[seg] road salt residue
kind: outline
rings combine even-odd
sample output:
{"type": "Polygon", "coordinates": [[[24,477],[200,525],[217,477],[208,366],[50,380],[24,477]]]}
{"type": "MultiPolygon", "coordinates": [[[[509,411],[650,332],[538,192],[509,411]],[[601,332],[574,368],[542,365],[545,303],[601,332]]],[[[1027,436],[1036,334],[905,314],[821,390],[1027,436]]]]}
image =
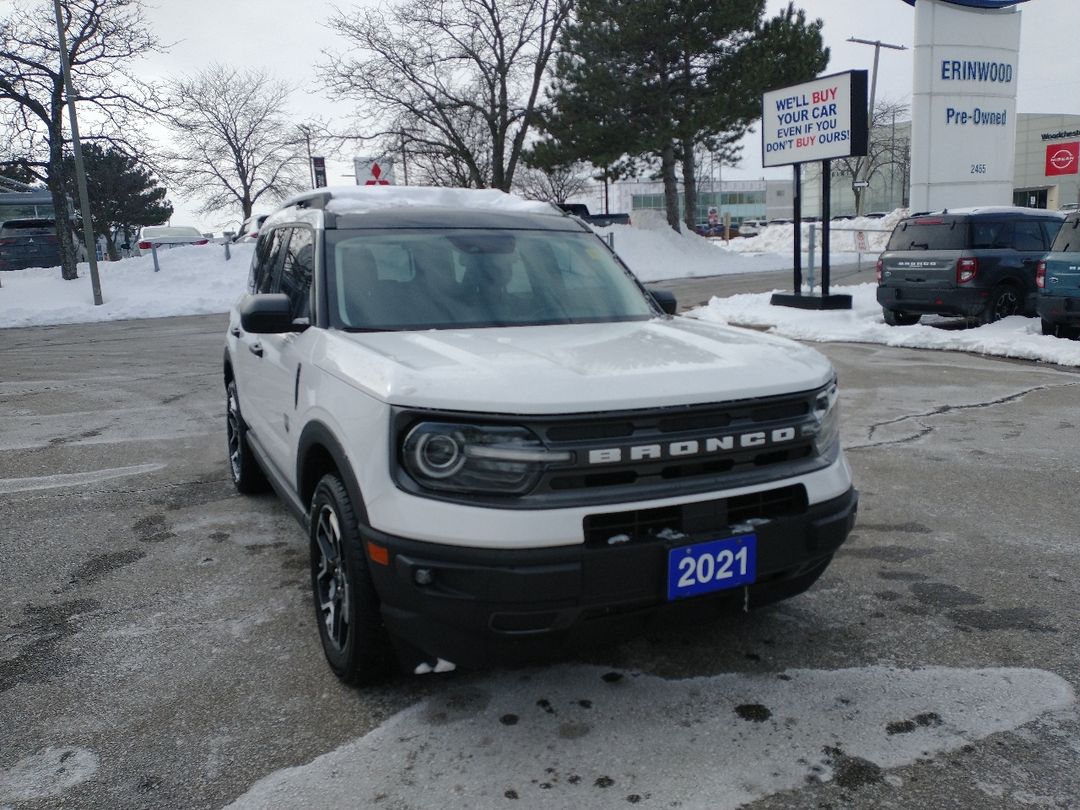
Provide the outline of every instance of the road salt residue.
{"type": "Polygon", "coordinates": [[[627,803],[692,810],[721,810],[804,785],[808,779],[832,780],[850,787],[890,780],[886,771],[1023,725],[1045,713],[1070,707],[1076,699],[1071,687],[1059,676],[1041,670],[928,668],[915,671],[878,667],[832,671],[797,670],[777,675],[730,674],[677,681],[582,666],[567,666],[530,672],[502,674],[470,686],[444,682],[444,692],[393,717],[376,730],[305,765],[272,773],[230,806],[235,809],[363,806],[464,807],[626,808],[627,803]]]}

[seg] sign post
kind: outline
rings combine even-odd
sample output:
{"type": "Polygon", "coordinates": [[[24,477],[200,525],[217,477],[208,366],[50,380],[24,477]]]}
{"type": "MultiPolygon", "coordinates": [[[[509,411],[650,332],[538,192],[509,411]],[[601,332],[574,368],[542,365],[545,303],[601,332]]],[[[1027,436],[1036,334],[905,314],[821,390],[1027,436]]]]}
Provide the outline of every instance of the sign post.
{"type": "Polygon", "coordinates": [[[830,294],[830,229],[831,207],[830,163],[831,159],[866,155],[868,145],[867,72],[862,70],[829,75],[803,84],[770,91],[762,97],[762,145],[763,167],[793,165],[795,173],[795,224],[793,294],[773,294],[771,304],[809,309],[851,309],[851,296],[830,294]],[[800,164],[819,161],[822,165],[822,238],[821,295],[802,295],[801,236],[802,209],[800,164]]]}

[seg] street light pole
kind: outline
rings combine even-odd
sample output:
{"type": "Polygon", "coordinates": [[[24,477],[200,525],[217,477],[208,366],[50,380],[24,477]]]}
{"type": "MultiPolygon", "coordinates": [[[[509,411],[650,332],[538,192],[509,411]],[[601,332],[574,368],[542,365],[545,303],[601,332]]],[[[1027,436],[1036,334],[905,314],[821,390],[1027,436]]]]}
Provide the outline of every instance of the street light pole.
{"type": "MultiPolygon", "coordinates": [[[[877,79],[880,51],[882,47],[900,51],[907,50],[907,46],[885,43],[879,40],[873,41],[851,37],[846,41],[854,43],[874,46],[874,58],[869,99],[868,122],[871,131],[873,130],[877,79]]],[[[869,160],[864,163],[865,176],[861,178],[857,176],[853,179],[857,182],[861,181],[865,182],[869,174],[869,160]]],[[[862,216],[863,195],[860,193],[857,215],[862,216]]]]}
{"type": "MultiPolygon", "coordinates": [[[[72,138],[73,154],[83,222],[84,240],[87,250],[90,269],[94,305],[103,304],[96,254],[96,243],[93,232],[86,179],[75,107],[75,98],[68,55],[60,0],[54,0],[54,10],[57,24],[59,49],[68,107],[72,138]]],[[[58,233],[59,239],[64,237],[58,233]]]]}

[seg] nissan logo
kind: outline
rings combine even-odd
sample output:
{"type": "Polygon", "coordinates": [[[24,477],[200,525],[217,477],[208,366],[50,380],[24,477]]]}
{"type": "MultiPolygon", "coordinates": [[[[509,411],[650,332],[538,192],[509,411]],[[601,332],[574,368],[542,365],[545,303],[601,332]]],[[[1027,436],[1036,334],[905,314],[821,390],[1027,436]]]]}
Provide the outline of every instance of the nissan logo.
{"type": "Polygon", "coordinates": [[[1063,148],[1058,150],[1055,154],[1050,157],[1050,162],[1053,167],[1059,171],[1063,171],[1069,168],[1073,163],[1075,159],[1075,154],[1069,149],[1063,148]]]}

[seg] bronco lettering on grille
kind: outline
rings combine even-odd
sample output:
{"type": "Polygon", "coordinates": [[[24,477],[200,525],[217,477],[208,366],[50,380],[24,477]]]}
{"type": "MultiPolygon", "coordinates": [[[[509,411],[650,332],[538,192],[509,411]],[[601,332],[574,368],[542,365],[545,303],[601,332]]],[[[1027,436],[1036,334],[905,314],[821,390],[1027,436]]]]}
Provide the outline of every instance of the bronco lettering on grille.
{"type": "Polygon", "coordinates": [[[757,431],[740,434],[706,438],[701,440],[685,440],[663,444],[657,443],[631,446],[622,448],[607,448],[591,450],[588,455],[589,464],[606,464],[627,461],[660,460],[705,455],[738,449],[750,449],[794,441],[798,433],[793,426],[765,431],[757,431]]]}

